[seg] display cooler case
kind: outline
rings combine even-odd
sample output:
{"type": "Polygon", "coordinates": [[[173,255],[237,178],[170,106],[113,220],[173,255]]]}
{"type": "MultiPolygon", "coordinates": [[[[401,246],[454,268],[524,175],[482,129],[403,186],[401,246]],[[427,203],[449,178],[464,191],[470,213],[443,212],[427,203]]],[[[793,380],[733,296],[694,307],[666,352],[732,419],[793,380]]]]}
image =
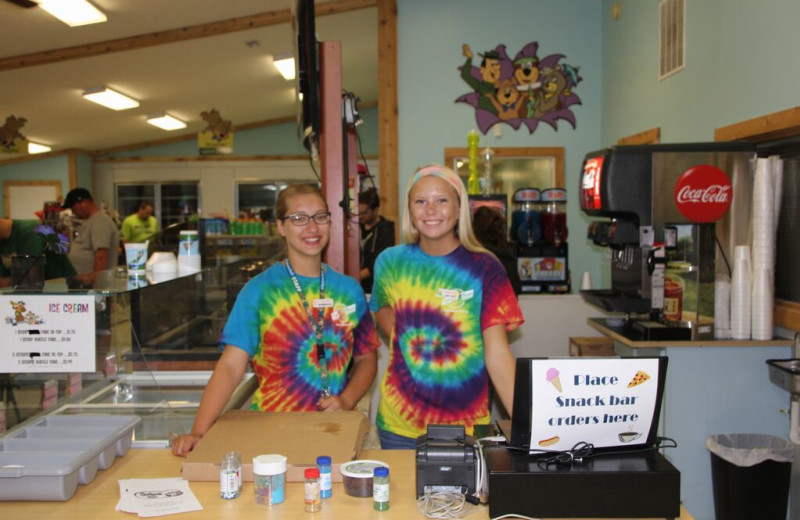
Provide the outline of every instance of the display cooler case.
{"type": "MultiPolygon", "coordinates": [[[[167,275],[130,277],[124,268],[100,272],[91,278],[81,277],[47,283],[41,292],[0,291],[0,314],[6,319],[0,325],[0,341],[13,352],[0,356],[0,439],[44,416],[67,415],[128,415],[141,417],[133,432],[133,445],[137,447],[163,447],[169,444],[170,435],[189,432],[202,395],[220,353],[217,342],[233,299],[229,295],[230,287],[240,288],[242,276],[253,276],[252,261],[238,261],[198,270],[167,275]],[[70,315],[60,326],[57,319],[49,319],[48,311],[88,307],[92,301],[94,328],[70,315]],[[83,361],[83,368],[69,369],[70,363],[83,361]],[[82,342],[91,345],[83,349],[84,359],[80,360],[82,342]],[[16,311],[20,304],[27,305],[27,311],[16,311]],[[63,364],[50,368],[46,363],[63,364]]],[[[252,373],[247,373],[228,404],[228,409],[245,406],[257,385],[252,373]]],[[[260,261],[259,270],[268,264],[260,261]]]]}

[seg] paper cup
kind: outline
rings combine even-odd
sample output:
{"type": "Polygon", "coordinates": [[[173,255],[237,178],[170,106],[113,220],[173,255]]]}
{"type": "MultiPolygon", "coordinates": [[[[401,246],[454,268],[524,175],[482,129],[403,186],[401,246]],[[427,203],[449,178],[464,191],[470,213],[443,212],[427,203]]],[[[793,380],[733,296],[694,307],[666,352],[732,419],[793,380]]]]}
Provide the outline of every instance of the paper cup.
{"type": "Polygon", "coordinates": [[[181,231],[179,241],[179,256],[199,256],[200,252],[198,231],[181,231]]]}
{"type": "Polygon", "coordinates": [[[582,273],[581,283],[580,288],[582,290],[591,290],[592,288],[592,284],[591,273],[587,271],[582,273]]]}
{"type": "Polygon", "coordinates": [[[126,256],[126,265],[129,273],[145,273],[146,269],[147,253],[148,243],[127,243],[124,244],[126,256]]]}

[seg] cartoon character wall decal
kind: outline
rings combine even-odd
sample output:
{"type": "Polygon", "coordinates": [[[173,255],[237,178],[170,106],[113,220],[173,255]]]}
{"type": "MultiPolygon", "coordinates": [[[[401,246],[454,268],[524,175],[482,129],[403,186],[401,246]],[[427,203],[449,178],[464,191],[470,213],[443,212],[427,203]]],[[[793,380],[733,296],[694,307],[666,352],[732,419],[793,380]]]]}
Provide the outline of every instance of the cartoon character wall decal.
{"type": "Polygon", "coordinates": [[[478,54],[481,60],[478,66],[473,65],[473,53],[468,44],[462,45],[462,54],[467,58],[460,70],[461,77],[474,91],[456,98],[456,103],[466,103],[475,109],[477,126],[484,135],[494,124],[505,123],[517,129],[524,123],[532,134],[541,122],[549,124],[554,130],[558,130],[557,123],[559,119],[567,120],[575,129],[577,120],[570,106],[582,104],[574,89],[582,79],[579,73],[579,67],[560,62],[565,56],[561,54],[551,54],[539,60],[538,54],[538,42],[529,42],[511,59],[506,52],[506,45],[500,44],[494,49],[478,54]]]}

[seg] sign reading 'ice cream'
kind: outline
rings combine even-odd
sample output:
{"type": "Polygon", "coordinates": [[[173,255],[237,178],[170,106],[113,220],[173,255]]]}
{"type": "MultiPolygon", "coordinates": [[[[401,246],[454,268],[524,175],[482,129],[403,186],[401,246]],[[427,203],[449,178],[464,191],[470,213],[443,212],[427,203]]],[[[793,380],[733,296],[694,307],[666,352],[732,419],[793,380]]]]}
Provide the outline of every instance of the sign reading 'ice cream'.
{"type": "Polygon", "coordinates": [[[23,293],[10,296],[0,295],[0,335],[3,339],[0,349],[0,373],[63,372],[95,372],[96,331],[95,320],[96,305],[94,295],[73,295],[59,294],[35,295],[23,293]]]}
{"type": "Polygon", "coordinates": [[[658,397],[659,363],[655,358],[571,359],[533,359],[531,371],[531,450],[567,450],[580,442],[588,442],[599,448],[622,446],[642,443],[647,438],[653,419],[658,397]]]}

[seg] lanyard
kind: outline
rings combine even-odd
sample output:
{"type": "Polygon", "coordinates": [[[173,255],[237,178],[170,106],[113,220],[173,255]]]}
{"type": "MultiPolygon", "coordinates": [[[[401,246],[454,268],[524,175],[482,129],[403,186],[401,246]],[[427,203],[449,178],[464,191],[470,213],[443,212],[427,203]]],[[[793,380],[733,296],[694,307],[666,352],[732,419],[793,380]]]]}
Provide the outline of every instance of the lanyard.
{"type": "MultiPolygon", "coordinates": [[[[325,307],[319,309],[318,316],[315,321],[313,312],[305,296],[299,281],[287,258],[284,265],[297,293],[301,300],[303,307],[315,334],[315,338],[316,352],[322,386],[322,397],[326,397],[330,396],[330,383],[328,379],[328,365],[323,338],[325,307]]],[[[325,298],[325,267],[321,264],[320,271],[320,278],[319,297],[321,301],[325,298]]]]}

